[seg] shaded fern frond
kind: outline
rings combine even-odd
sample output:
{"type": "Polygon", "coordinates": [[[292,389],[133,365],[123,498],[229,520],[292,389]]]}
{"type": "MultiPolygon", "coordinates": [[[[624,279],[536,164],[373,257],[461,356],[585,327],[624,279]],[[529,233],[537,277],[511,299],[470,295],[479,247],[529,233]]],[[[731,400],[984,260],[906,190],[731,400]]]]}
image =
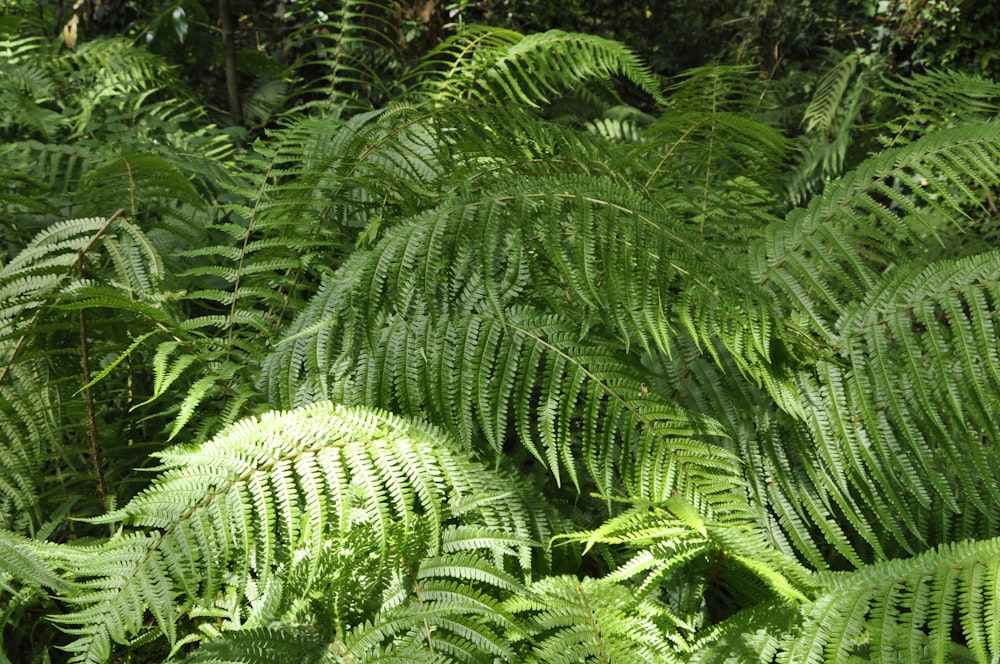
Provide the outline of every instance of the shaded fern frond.
{"type": "Polygon", "coordinates": [[[806,404],[801,424],[792,424],[779,415],[770,434],[759,438],[759,456],[769,478],[768,500],[792,547],[817,567],[854,565],[920,552],[928,543],[987,537],[994,532],[997,495],[993,481],[997,462],[991,449],[998,434],[992,413],[998,409],[995,330],[997,258],[992,250],[961,259],[927,261],[939,252],[930,248],[947,225],[969,229],[968,214],[989,205],[988,189],[996,186],[1000,146],[995,122],[942,130],[873,158],[835,182],[805,210],[792,211],[785,223],[772,226],[767,240],[753,248],[753,266],[762,283],[773,284],[789,311],[826,344],[827,350],[795,373],[796,390],[806,404]],[[832,559],[824,546],[837,552],[832,559]]]}
{"type": "Polygon", "coordinates": [[[408,93],[437,100],[454,100],[469,98],[493,102],[506,100],[534,107],[545,105],[558,95],[575,92],[578,87],[605,81],[620,74],[658,103],[664,103],[659,85],[651,72],[633,52],[619,42],[592,35],[551,30],[543,33],[525,35],[506,29],[478,26],[468,28],[450,38],[428,55],[412,75],[420,80],[408,93]]]}
{"type": "Polygon", "coordinates": [[[36,361],[8,364],[9,377],[0,387],[0,502],[0,522],[6,530],[34,534],[49,516],[43,509],[45,494],[54,491],[47,467],[53,457],[64,455],[62,426],[68,407],[63,403],[58,389],[50,382],[52,378],[45,363],[36,361]]]}
{"type": "Polygon", "coordinates": [[[916,553],[925,541],[944,541],[987,536],[995,530],[1000,493],[992,479],[1000,470],[1000,462],[992,452],[993,441],[1000,440],[995,414],[1000,392],[996,315],[1000,284],[1000,256],[992,252],[956,261],[940,261],[922,269],[899,270],[880,284],[866,299],[850,307],[839,322],[841,354],[846,364],[819,365],[815,386],[804,390],[819,404],[811,428],[826,467],[839,469],[836,474],[828,471],[821,493],[865,496],[856,506],[842,508],[854,514],[859,533],[873,543],[887,536],[904,551],[916,553]]]}
{"type": "Polygon", "coordinates": [[[323,661],[329,646],[321,640],[314,631],[295,625],[276,625],[241,630],[207,642],[183,660],[187,664],[271,664],[282,661],[295,662],[302,664],[318,664],[323,661]]]}
{"type": "Polygon", "coordinates": [[[802,121],[807,133],[815,131],[826,132],[830,130],[837,114],[851,79],[860,63],[860,57],[852,52],[843,58],[816,83],[816,88],[811,101],[803,115],[802,121]]]}
{"type": "Polygon", "coordinates": [[[338,118],[376,108],[390,99],[389,87],[400,66],[397,53],[398,47],[391,38],[396,29],[392,19],[392,7],[389,3],[369,0],[346,0],[335,10],[322,12],[323,21],[306,23],[301,32],[291,36],[289,42],[300,40],[321,44],[321,48],[310,47],[307,56],[294,64],[295,68],[307,70],[317,68],[324,72],[323,76],[313,77],[294,91],[306,99],[301,108],[307,108],[326,118],[338,118]]]}
{"type": "MultiPolygon", "coordinates": [[[[821,189],[825,182],[842,174],[846,168],[851,166],[852,146],[861,117],[869,97],[867,82],[874,64],[855,53],[849,53],[838,61],[818,82],[812,98],[802,115],[804,155],[788,185],[791,202],[797,205],[821,189]]],[[[856,160],[861,156],[853,155],[856,160]]]]}
{"type": "Polygon", "coordinates": [[[888,99],[900,107],[902,113],[887,124],[890,134],[881,141],[889,146],[906,144],[927,133],[968,123],[978,123],[997,119],[1000,109],[1000,83],[967,72],[931,70],[905,79],[884,77],[882,87],[875,91],[877,96],[888,99]]]}

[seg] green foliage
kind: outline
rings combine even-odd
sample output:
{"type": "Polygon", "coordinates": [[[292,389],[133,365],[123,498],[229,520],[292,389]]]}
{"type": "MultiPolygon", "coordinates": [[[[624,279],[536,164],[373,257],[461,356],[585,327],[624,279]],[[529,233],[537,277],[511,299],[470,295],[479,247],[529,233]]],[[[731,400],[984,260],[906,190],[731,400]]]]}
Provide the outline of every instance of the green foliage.
{"type": "Polygon", "coordinates": [[[622,44],[587,35],[474,27],[457,34],[390,81],[356,58],[375,49],[387,4],[358,3],[331,17],[339,40],[309,65],[327,71],[320,87],[265,113],[284,122],[244,146],[214,128],[157,57],[123,42],[94,40],[71,52],[52,53],[41,37],[9,38],[0,73],[0,97],[16,108],[5,121],[3,208],[11,231],[0,270],[0,641],[6,660],[31,662],[719,662],[994,661],[998,657],[999,373],[1000,254],[995,248],[1000,152],[996,83],[946,70],[896,79],[852,56],[833,66],[797,124],[828,151],[797,152],[775,124],[771,89],[747,67],[693,69],[666,90],[622,44]],[[613,79],[621,77],[646,96],[646,112],[628,106],[613,79]]]}

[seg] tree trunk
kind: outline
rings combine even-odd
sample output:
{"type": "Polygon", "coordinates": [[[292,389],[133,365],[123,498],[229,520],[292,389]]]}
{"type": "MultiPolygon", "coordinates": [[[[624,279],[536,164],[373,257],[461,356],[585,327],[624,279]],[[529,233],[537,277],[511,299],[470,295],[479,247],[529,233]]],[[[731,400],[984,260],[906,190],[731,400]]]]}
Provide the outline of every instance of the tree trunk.
{"type": "Polygon", "coordinates": [[[231,121],[234,125],[242,126],[244,122],[243,109],[239,91],[236,55],[235,35],[231,9],[230,0],[219,0],[220,24],[223,42],[225,72],[231,121]]]}

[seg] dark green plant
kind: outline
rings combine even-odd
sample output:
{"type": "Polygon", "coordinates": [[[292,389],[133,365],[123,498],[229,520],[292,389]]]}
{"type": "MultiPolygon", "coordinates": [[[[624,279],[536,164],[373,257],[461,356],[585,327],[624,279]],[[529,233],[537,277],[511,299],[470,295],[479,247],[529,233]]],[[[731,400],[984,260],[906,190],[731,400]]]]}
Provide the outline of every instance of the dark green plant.
{"type": "MultiPolygon", "coordinates": [[[[3,648],[9,661],[370,662],[715,662],[994,661],[998,645],[998,439],[1000,254],[993,247],[1000,155],[997,88],[990,82],[944,71],[919,78],[919,92],[905,95],[909,79],[869,78],[883,115],[867,157],[831,170],[798,191],[803,204],[788,211],[797,158],[791,141],[766,122],[769,89],[746,67],[694,69],[666,91],[624,46],[595,36],[475,28],[454,36],[399,79],[397,98],[385,105],[345,104],[338,87],[241,152],[203,124],[196,105],[178,122],[155,97],[111,109],[67,96],[60,123],[12,121],[7,168],[14,175],[1,200],[27,230],[0,270],[0,590],[4,598],[3,648]],[[609,78],[626,77],[656,114],[628,110],[609,78]]],[[[812,132],[834,126],[858,63],[827,80],[804,122],[812,132]]],[[[141,92],[158,60],[97,43],[139,66],[118,83],[141,92]]],[[[43,86],[10,85],[4,92],[45,107],[43,86]]],[[[30,40],[19,58],[48,62],[30,40]]],[[[325,63],[334,84],[343,71],[335,57],[325,63]]]]}

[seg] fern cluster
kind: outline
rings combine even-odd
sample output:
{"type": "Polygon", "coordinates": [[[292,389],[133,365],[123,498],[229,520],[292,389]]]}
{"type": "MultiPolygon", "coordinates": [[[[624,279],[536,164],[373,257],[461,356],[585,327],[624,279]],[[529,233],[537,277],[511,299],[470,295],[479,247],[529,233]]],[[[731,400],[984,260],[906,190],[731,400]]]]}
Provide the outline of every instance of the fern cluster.
{"type": "Polygon", "coordinates": [[[745,67],[696,69],[665,89],[622,44],[587,35],[468,28],[403,72],[363,63],[356,54],[386,48],[376,29],[387,4],[346,2],[332,22],[339,40],[308,66],[325,70],[321,86],[283,88],[299,105],[247,147],[206,123],[196,104],[157,59],[124,43],[99,41],[55,59],[42,38],[11,38],[0,52],[0,98],[14,109],[4,122],[2,209],[10,229],[0,277],[0,587],[3,599],[2,651],[8,661],[369,662],[717,662],[996,661],[1000,649],[998,454],[1000,253],[993,247],[1000,183],[997,85],[950,71],[892,80],[849,58],[824,79],[802,122],[810,135],[853,125],[853,104],[870,94],[884,117],[863,160],[798,151],[772,119],[770,89],[745,67]],[[647,96],[645,110],[627,107],[619,93],[622,79],[647,96]]]}

